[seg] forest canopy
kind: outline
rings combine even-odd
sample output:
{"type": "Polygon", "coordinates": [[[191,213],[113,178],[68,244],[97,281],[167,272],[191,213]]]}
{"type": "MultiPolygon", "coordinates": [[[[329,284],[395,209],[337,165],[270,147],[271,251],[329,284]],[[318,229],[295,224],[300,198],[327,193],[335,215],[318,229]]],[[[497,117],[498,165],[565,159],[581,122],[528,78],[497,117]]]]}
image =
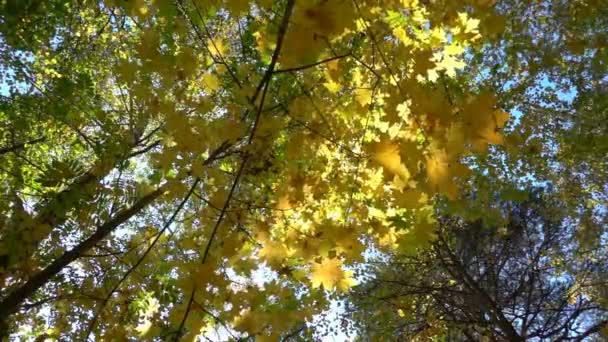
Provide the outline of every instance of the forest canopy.
{"type": "Polygon", "coordinates": [[[599,0],[0,0],[0,338],[8,340],[151,341],[253,340],[258,341],[317,340],[329,333],[360,340],[453,340],[457,341],[600,340],[608,335],[608,24],[608,5],[599,0]],[[334,302],[342,303],[340,328],[328,329],[321,319],[334,302]]]}

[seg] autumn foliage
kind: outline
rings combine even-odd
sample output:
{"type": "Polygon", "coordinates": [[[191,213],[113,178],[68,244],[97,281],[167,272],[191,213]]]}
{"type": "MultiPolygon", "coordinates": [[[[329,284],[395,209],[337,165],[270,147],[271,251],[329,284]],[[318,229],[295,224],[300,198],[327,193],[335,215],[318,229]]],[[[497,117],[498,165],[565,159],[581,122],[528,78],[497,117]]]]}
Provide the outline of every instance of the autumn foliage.
{"type": "MultiPolygon", "coordinates": [[[[526,38],[547,29],[541,25],[531,30],[516,26],[520,8],[544,10],[542,2],[522,1],[519,8],[509,1],[337,0],[90,0],[0,1],[0,318],[2,335],[63,340],[197,340],[219,330],[223,339],[247,338],[274,341],[301,333],[335,296],[347,295],[358,282],[354,271],[369,253],[409,256],[424,252],[435,240],[439,213],[461,214],[471,219],[506,220],[492,203],[495,193],[517,201],[523,182],[555,182],[568,215],[585,216],[575,199],[586,200],[588,227],[598,220],[605,177],[593,178],[606,150],[605,131],[597,133],[604,139],[595,150],[575,150],[579,121],[553,129],[558,110],[546,117],[525,107],[530,103],[548,108],[558,100],[540,91],[526,94],[534,80],[548,73],[558,81],[581,74],[567,60],[578,57],[578,66],[594,74],[576,84],[595,77],[579,108],[602,108],[594,93],[605,80],[605,60],[594,69],[585,65],[607,53],[605,46],[579,40],[572,34],[565,41],[566,49],[537,57],[526,38]],[[563,172],[577,174],[578,183],[565,176],[563,172]],[[586,162],[594,168],[575,170],[586,162]]],[[[601,1],[561,6],[582,18],[589,9],[601,8],[601,1]]],[[[599,41],[603,21],[572,25],[599,41]]],[[[592,121],[594,114],[573,114],[592,121]]],[[[570,21],[557,23],[573,31],[570,21]]]]}

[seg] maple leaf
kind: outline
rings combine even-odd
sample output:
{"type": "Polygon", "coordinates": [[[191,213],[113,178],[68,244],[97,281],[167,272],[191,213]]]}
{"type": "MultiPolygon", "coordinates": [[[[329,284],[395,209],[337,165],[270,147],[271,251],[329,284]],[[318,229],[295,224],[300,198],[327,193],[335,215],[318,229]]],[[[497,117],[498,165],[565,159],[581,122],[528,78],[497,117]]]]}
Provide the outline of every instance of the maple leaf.
{"type": "Polygon", "coordinates": [[[351,271],[345,271],[342,269],[343,265],[341,260],[336,258],[328,259],[329,258],[324,258],[321,263],[314,263],[312,270],[312,278],[311,280],[313,288],[317,288],[323,286],[324,289],[329,290],[336,288],[343,292],[345,292],[355,284],[351,271]]]}
{"type": "Polygon", "coordinates": [[[338,83],[332,80],[327,80],[329,81],[322,84],[327,88],[329,92],[333,94],[338,93],[341,89],[342,86],[338,83]]]}
{"type": "Polygon", "coordinates": [[[400,150],[398,145],[390,141],[381,141],[371,145],[372,158],[386,170],[400,177],[404,180],[409,179],[410,174],[406,167],[401,162],[400,150]]]}
{"type": "Polygon", "coordinates": [[[429,157],[427,157],[426,167],[426,171],[429,184],[434,191],[443,193],[453,200],[457,195],[457,190],[456,185],[453,180],[453,176],[451,168],[456,162],[449,157],[444,149],[434,149],[429,157]]]}
{"type": "Polygon", "coordinates": [[[241,312],[239,316],[235,319],[233,323],[235,328],[240,331],[246,332],[253,335],[257,333],[257,332],[261,330],[260,320],[261,316],[255,314],[250,310],[246,310],[241,312]]]}
{"type": "Polygon", "coordinates": [[[356,89],[355,92],[355,98],[358,103],[362,106],[365,106],[371,104],[372,100],[372,90],[368,89],[356,89]]]}
{"type": "Polygon", "coordinates": [[[477,29],[479,25],[480,21],[479,19],[475,19],[469,18],[467,13],[465,12],[460,12],[462,13],[458,13],[458,19],[460,23],[462,26],[463,32],[466,33],[477,32],[477,29]]]}
{"type": "Polygon", "coordinates": [[[447,76],[452,77],[456,77],[456,71],[461,69],[466,66],[462,58],[449,54],[443,54],[443,57],[436,57],[436,70],[444,70],[447,76]]]}
{"type": "Polygon", "coordinates": [[[250,4],[250,1],[246,0],[227,0],[226,5],[230,12],[235,16],[237,16],[245,12],[247,12],[250,4]]]}
{"type": "Polygon", "coordinates": [[[258,253],[258,255],[269,263],[269,265],[276,266],[280,266],[284,262],[287,255],[287,251],[285,247],[282,243],[273,241],[269,241],[264,244],[264,246],[258,253]]]}
{"type": "Polygon", "coordinates": [[[217,57],[221,57],[227,53],[227,47],[225,44],[224,40],[220,39],[207,39],[206,43],[209,49],[213,56],[217,57]]]}
{"type": "Polygon", "coordinates": [[[210,73],[206,74],[202,76],[202,81],[204,85],[208,89],[212,91],[215,91],[219,89],[220,85],[219,79],[214,75],[210,73]]]}
{"type": "Polygon", "coordinates": [[[399,191],[395,191],[393,196],[396,205],[401,208],[413,209],[418,208],[426,204],[428,200],[427,195],[419,190],[410,188],[408,189],[404,189],[399,191]]]}

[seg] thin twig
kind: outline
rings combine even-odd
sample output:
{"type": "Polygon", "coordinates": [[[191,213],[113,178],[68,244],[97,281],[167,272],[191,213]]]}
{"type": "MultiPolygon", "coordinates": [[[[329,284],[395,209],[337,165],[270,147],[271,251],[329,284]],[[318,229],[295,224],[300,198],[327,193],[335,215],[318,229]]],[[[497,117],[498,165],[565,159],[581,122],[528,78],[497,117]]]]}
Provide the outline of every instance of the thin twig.
{"type": "Polygon", "coordinates": [[[314,63],[301,66],[297,67],[288,68],[284,69],[280,69],[273,71],[274,74],[289,72],[299,71],[314,67],[323,64],[336,60],[351,56],[353,54],[350,52],[345,54],[341,55],[334,56],[314,63]]]}

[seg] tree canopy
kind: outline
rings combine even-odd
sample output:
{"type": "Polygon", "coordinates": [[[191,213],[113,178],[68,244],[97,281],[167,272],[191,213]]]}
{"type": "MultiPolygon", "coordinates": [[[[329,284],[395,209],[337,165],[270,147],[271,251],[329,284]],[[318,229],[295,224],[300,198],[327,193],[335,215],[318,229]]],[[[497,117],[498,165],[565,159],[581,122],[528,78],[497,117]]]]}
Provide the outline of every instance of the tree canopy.
{"type": "Polygon", "coordinates": [[[532,189],[526,201],[500,203],[510,221],[504,226],[488,226],[482,221],[466,222],[455,216],[445,216],[440,219],[432,248],[413,256],[386,258],[370,261],[366,275],[370,279],[356,288],[345,314],[354,324],[353,330],[374,340],[387,336],[398,336],[400,340],[414,341],[436,336],[455,341],[525,341],[529,340],[552,341],[584,341],[598,334],[608,323],[608,311],[606,304],[608,261],[605,251],[593,249],[580,250],[572,224],[553,209],[560,205],[543,189],[532,189]]]}
{"type": "MultiPolygon", "coordinates": [[[[550,239],[546,263],[559,265],[579,286],[567,296],[582,298],[595,309],[584,310],[585,324],[599,324],[588,336],[600,333],[608,303],[597,299],[608,289],[601,280],[607,249],[608,164],[608,9],[602,0],[253,0],[0,0],[0,336],[37,340],[278,340],[318,338],[313,321],[337,297],[358,303],[358,295],[373,286],[373,274],[413,272],[393,266],[412,258],[432,265],[413,279],[420,285],[452,287],[454,279],[444,276],[458,260],[465,270],[472,259],[493,267],[499,258],[522,259],[524,251],[550,239]],[[526,238],[506,238],[498,233],[527,218],[541,222],[522,231],[554,227],[526,238]],[[472,224],[477,227],[479,248],[457,246],[472,224]],[[530,189],[541,186],[548,189],[542,200],[530,189]],[[383,260],[379,270],[365,266],[373,259],[383,260]],[[468,256],[441,264],[456,251],[468,256]],[[543,209],[533,213],[520,208],[531,203],[543,209]],[[580,266],[592,251],[592,266],[580,266]],[[586,275],[601,279],[589,284],[586,275]]],[[[404,317],[439,315],[450,299],[439,296],[428,302],[416,297],[412,307],[395,307],[380,329],[384,338],[394,339],[390,324],[404,317]]],[[[518,286],[498,276],[490,287],[457,289],[466,295],[486,298],[484,304],[471,310],[483,316],[489,302],[514,303],[487,292],[518,286]]],[[[492,307],[491,320],[503,323],[493,332],[505,338],[526,337],[520,330],[509,332],[504,312],[492,307]]],[[[523,293],[542,297],[547,289],[543,284],[525,285],[523,293]]],[[[543,282],[566,275],[542,271],[542,276],[525,278],[543,282]]],[[[538,313],[565,326],[579,322],[563,316],[555,317],[538,313]]],[[[375,314],[352,317],[374,326],[375,314]]],[[[464,330],[453,333],[484,337],[485,332],[464,330]]],[[[530,270],[512,269],[522,277],[530,270]]],[[[358,329],[361,338],[372,331],[358,329]]]]}

